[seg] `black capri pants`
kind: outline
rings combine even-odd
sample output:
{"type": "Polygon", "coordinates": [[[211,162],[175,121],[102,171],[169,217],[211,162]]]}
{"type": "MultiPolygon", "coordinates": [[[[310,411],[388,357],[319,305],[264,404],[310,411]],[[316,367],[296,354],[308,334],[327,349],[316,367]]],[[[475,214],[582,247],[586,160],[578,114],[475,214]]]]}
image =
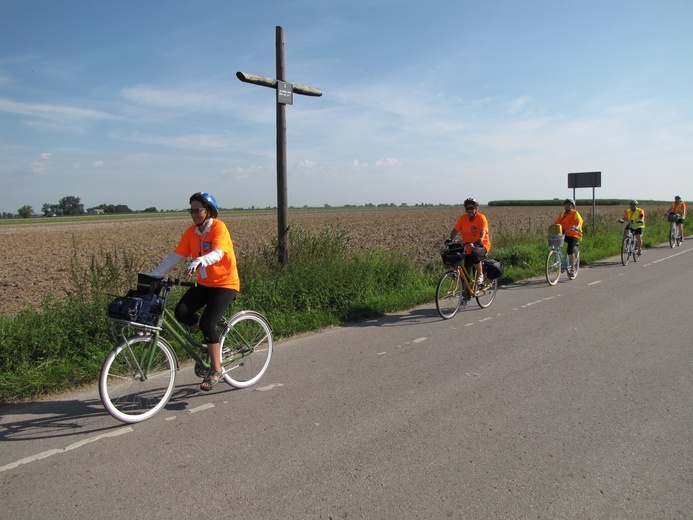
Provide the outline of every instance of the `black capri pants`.
{"type": "Polygon", "coordinates": [[[565,242],[567,246],[567,254],[570,255],[574,254],[574,250],[579,244],[579,239],[576,237],[572,237],[566,236],[565,238],[565,242]]]}
{"type": "Polygon", "coordinates": [[[199,327],[207,344],[214,344],[219,342],[219,332],[216,325],[227,309],[236,298],[238,291],[231,289],[198,285],[189,289],[183,296],[177,305],[174,312],[176,319],[187,326],[193,326],[199,322],[199,327]],[[202,315],[198,318],[197,311],[205,306],[202,315]]]}
{"type": "Polygon", "coordinates": [[[470,253],[466,254],[465,259],[465,267],[469,272],[472,266],[481,262],[487,255],[487,250],[482,246],[474,246],[470,253]]]}

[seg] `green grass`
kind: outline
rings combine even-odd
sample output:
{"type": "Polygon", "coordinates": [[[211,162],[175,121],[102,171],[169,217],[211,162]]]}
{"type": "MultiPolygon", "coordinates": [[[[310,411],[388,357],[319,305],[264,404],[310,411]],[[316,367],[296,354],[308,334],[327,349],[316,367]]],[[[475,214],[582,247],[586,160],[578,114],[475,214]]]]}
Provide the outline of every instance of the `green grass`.
{"type": "MultiPolygon", "coordinates": [[[[359,321],[433,301],[437,282],[444,269],[440,259],[434,259],[423,269],[393,252],[369,252],[359,256],[348,255],[349,243],[345,232],[327,228],[314,236],[295,228],[289,235],[290,261],[285,265],[277,265],[274,247],[267,248],[241,265],[242,292],[230,310],[255,309],[269,318],[277,339],[341,323],[359,321]]],[[[0,403],[28,400],[96,382],[104,358],[113,345],[105,309],[113,295],[122,294],[136,285],[136,272],[141,269],[141,259],[123,252],[100,250],[84,264],[75,257],[71,260],[70,279],[74,291],[65,298],[47,297],[39,309],[30,306],[14,316],[0,316],[0,403]]],[[[500,283],[510,283],[543,274],[548,248],[545,237],[528,233],[494,237],[494,247],[490,256],[503,260],[506,268],[500,283]]],[[[580,246],[582,263],[587,264],[619,254],[622,230],[618,225],[598,223],[595,231],[588,230],[580,246]]],[[[644,243],[645,247],[668,242],[669,224],[661,217],[654,216],[648,220],[644,243]]],[[[183,292],[176,291],[167,303],[173,307],[183,292]]]]}

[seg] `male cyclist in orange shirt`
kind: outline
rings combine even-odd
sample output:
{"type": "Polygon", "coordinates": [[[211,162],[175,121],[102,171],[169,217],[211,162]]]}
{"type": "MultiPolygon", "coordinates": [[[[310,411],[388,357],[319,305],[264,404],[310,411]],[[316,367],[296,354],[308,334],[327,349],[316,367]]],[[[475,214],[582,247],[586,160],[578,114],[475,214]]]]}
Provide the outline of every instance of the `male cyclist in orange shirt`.
{"type": "Polygon", "coordinates": [[[481,261],[490,252],[491,245],[487,219],[483,214],[478,212],[478,202],[473,198],[469,198],[464,201],[465,213],[458,220],[451,232],[449,238],[446,242],[448,243],[454,239],[458,233],[461,235],[463,243],[474,243],[471,245],[467,245],[465,249],[465,268],[469,269],[473,265],[476,271],[476,286],[480,288],[484,281],[481,261]]]}
{"type": "Polygon", "coordinates": [[[571,277],[575,268],[575,247],[579,246],[579,241],[582,237],[582,233],[583,219],[579,213],[575,208],[575,204],[574,200],[569,198],[564,201],[564,209],[557,217],[555,224],[560,224],[564,231],[569,263],[568,273],[571,277]]]}
{"type": "Polygon", "coordinates": [[[683,243],[683,226],[685,222],[686,214],[686,204],[682,201],[680,196],[676,195],[674,200],[669,209],[664,215],[674,214],[678,214],[679,216],[676,222],[680,239],[683,243]]]}
{"type": "Polygon", "coordinates": [[[645,211],[637,207],[638,201],[631,199],[629,209],[625,211],[622,219],[618,221],[622,223],[628,221],[636,240],[637,255],[641,255],[642,251],[642,237],[645,226],[645,211]]]}

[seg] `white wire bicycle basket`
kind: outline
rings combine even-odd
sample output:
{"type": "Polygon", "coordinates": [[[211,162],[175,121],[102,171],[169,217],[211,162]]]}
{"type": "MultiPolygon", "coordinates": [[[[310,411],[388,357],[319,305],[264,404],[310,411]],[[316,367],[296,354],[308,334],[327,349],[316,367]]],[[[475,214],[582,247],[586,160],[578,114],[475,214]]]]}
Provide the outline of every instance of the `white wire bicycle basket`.
{"type": "Polygon", "coordinates": [[[558,235],[548,234],[547,236],[549,247],[553,249],[559,249],[563,246],[565,239],[565,235],[558,235]]]}

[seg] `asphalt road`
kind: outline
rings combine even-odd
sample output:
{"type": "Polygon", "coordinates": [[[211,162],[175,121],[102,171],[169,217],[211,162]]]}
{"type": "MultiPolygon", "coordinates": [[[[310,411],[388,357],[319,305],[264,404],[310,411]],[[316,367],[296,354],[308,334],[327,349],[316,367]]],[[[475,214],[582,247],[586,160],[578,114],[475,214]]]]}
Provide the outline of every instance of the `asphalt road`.
{"type": "Polygon", "coordinates": [[[542,278],[502,288],[491,308],[481,309],[473,303],[450,321],[440,320],[433,304],[363,323],[332,329],[277,343],[272,363],[264,379],[251,389],[236,390],[220,385],[211,393],[200,393],[190,366],[180,372],[176,392],[166,409],[150,420],[133,426],[122,425],[105,413],[94,388],[38,403],[0,408],[0,510],[3,518],[24,519],[139,518],[156,519],[213,518],[302,519],[314,518],[615,519],[693,519],[693,369],[689,313],[693,282],[693,240],[674,250],[664,247],[647,250],[638,263],[623,267],[615,258],[581,270],[577,279],[549,287],[542,278]]]}

